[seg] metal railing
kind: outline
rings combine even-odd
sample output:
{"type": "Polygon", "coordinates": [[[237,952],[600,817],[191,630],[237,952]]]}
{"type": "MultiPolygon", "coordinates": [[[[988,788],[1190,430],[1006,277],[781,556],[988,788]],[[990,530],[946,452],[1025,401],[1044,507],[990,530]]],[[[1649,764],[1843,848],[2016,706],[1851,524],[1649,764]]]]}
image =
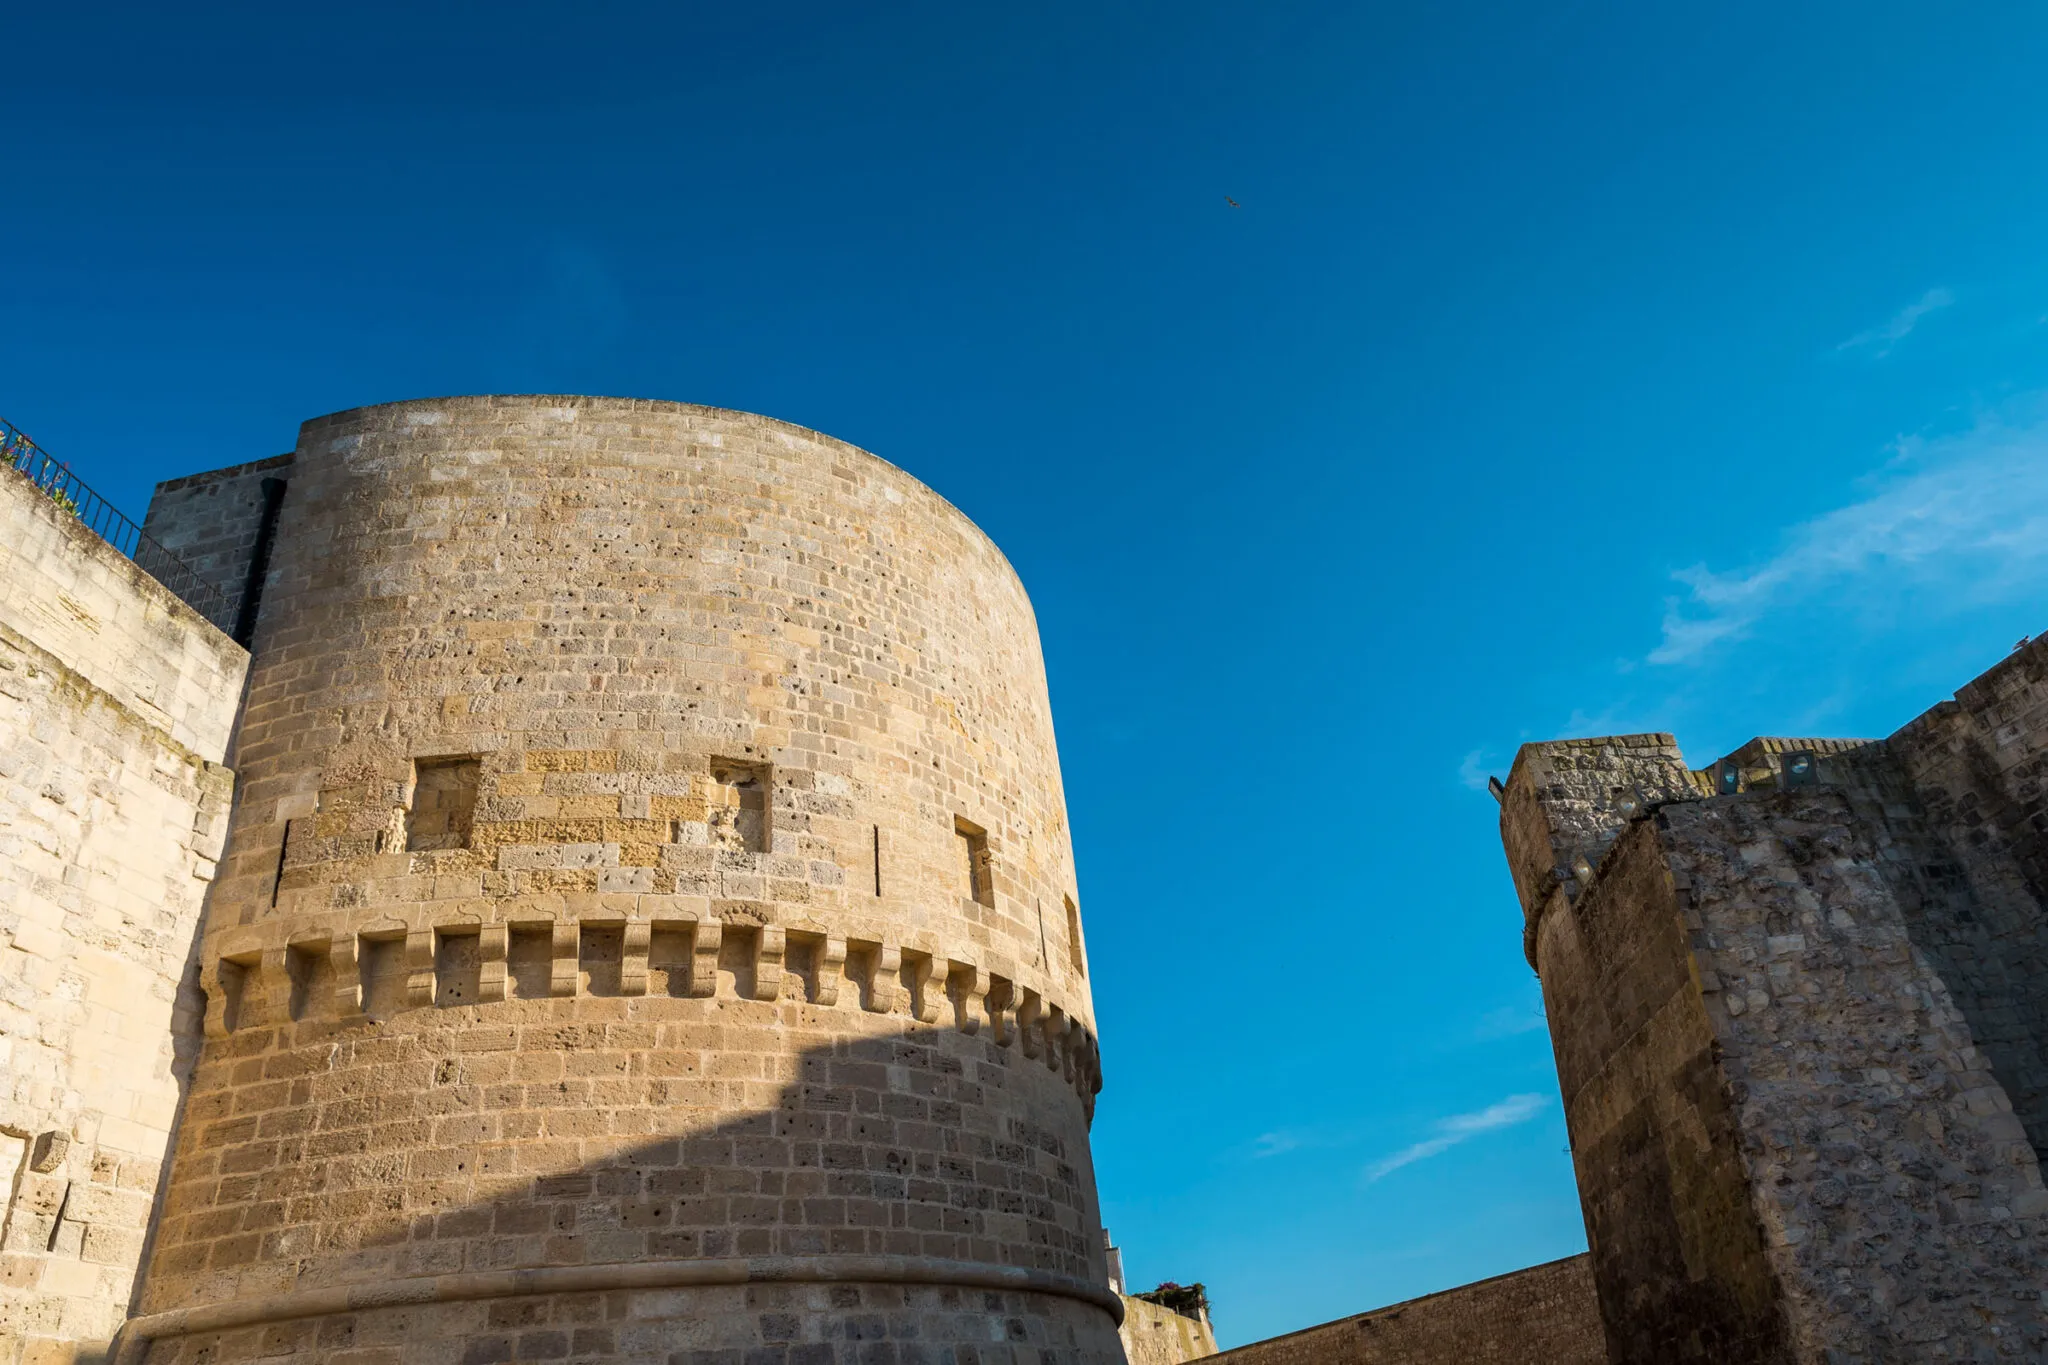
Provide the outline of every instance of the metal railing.
{"type": "Polygon", "coordinates": [[[68,464],[57,460],[4,418],[0,418],[0,462],[25,478],[51,500],[223,631],[232,629],[232,607],[220,590],[143,532],[140,527],[71,472],[68,464]]]}

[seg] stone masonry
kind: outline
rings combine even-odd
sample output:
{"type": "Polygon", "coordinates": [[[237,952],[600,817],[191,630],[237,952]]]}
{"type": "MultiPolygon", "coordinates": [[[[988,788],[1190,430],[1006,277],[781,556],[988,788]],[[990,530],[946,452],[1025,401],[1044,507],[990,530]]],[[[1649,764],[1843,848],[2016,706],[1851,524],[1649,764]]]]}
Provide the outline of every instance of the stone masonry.
{"type": "Polygon", "coordinates": [[[2033,1361],[2048,1358],[2048,1202],[2039,1165],[2048,1130],[2048,642],[2030,644],[1885,742],[1758,739],[1706,770],[1688,771],[1668,734],[1525,745],[1502,793],[1502,836],[1525,911],[1525,946],[1543,981],[1609,1351],[1615,1362],[2033,1361]]]}
{"type": "MultiPolygon", "coordinates": [[[[18,474],[0,479],[0,1065],[0,1365],[213,1365],[285,1357],[345,1365],[938,1365],[1164,1365],[1214,1350],[1205,1324],[1121,1299],[1109,1282],[1088,1140],[1101,1074],[1076,879],[1036,624],[1020,583],[987,537],[924,485],[845,443],[770,419],[668,402],[521,396],[392,403],[307,422],[292,453],[160,484],[147,531],[228,603],[211,625],[18,474]]],[[[1696,771],[1666,734],[1525,745],[1498,796],[1527,955],[1543,980],[1590,1253],[1224,1353],[1249,1365],[1642,1365],[2048,1360],[2048,640],[2028,645],[1886,741],[1759,739],[1696,771]]]]}
{"type": "Polygon", "coordinates": [[[1206,1319],[1187,1316],[1173,1309],[1129,1295],[1119,1295],[1125,1313],[1119,1334],[1128,1365],[1173,1365],[1214,1356],[1217,1352],[1213,1331],[1206,1319]]]}
{"type": "Polygon", "coordinates": [[[123,1339],[127,1359],[215,1363],[279,1356],[367,1365],[545,1359],[617,1362],[1118,1362],[1117,1300],[1107,1287],[1087,1135],[1099,1074],[1073,865],[1036,627],[1021,585],[989,540],[925,486],[854,447],[772,420],[677,403],[529,397],[438,400],[363,409],[307,423],[293,456],[165,484],[147,525],[222,587],[260,585],[232,821],[198,954],[205,1026],[140,1306],[123,1339]],[[269,560],[252,574],[266,479],[284,483],[269,560]]]}
{"type": "Polygon", "coordinates": [[[0,743],[0,1365],[64,1361],[103,1350],[127,1314],[185,1077],[197,1053],[199,998],[194,950],[203,896],[226,832],[230,777],[221,764],[247,661],[245,653],[22,475],[0,469],[0,743]]]}
{"type": "Polygon", "coordinates": [[[1581,1254],[1239,1347],[1213,1357],[1213,1365],[1605,1365],[1607,1356],[1588,1258],[1581,1254]]]}

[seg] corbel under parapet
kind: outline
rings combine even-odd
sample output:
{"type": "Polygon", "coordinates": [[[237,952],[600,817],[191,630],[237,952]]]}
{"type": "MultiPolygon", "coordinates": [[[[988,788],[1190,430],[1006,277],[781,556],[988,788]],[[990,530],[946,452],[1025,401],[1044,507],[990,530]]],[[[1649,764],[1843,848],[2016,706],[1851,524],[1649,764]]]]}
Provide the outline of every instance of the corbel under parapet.
{"type": "Polygon", "coordinates": [[[478,935],[479,971],[477,989],[478,1003],[496,1003],[505,1000],[507,993],[507,972],[508,926],[502,923],[480,925],[478,935]]]}
{"type": "Polygon", "coordinates": [[[1016,1008],[1016,1028],[1020,1037],[1023,1056],[1036,1059],[1041,1055],[1044,1043],[1042,1031],[1043,1013],[1043,1003],[1038,991],[1023,987],[1020,1000],[1016,1008]]]}
{"type": "Polygon", "coordinates": [[[651,924],[644,920],[628,920],[622,928],[622,953],[620,967],[620,994],[624,996],[643,996],[647,994],[649,970],[649,952],[651,940],[651,924]]]}
{"type": "Polygon", "coordinates": [[[842,937],[826,935],[817,947],[817,983],[815,1003],[827,1006],[836,1005],[848,952],[847,941],[842,937]]]}
{"type": "Polygon", "coordinates": [[[692,925],[688,988],[687,993],[690,998],[710,998],[715,994],[717,982],[717,966],[723,930],[721,923],[711,920],[698,920],[692,925]]]}
{"type": "Polygon", "coordinates": [[[894,1011],[901,986],[902,954],[899,948],[886,945],[875,945],[868,955],[873,965],[865,1008],[872,1013],[888,1013],[894,1011]]]}
{"type": "Polygon", "coordinates": [[[779,998],[783,984],[787,946],[786,930],[781,926],[765,925],[758,930],[755,937],[755,952],[753,996],[756,1000],[772,1001],[779,998]]]}
{"type": "Polygon", "coordinates": [[[979,1031],[986,1008],[986,999],[989,991],[988,978],[978,965],[949,958],[945,963],[945,980],[946,992],[954,1007],[956,1027],[963,1033],[971,1035],[979,1031]]]}
{"type": "Polygon", "coordinates": [[[1008,1047],[1014,1039],[1017,1031],[1012,1011],[1016,998],[1015,985],[1010,979],[991,974],[984,1002],[990,1026],[991,1039],[997,1046],[1008,1047]]]}
{"type": "Polygon", "coordinates": [[[434,1003],[435,979],[435,931],[430,928],[413,928],[406,933],[404,943],[405,1009],[431,1008],[434,1003]]]}
{"type": "Polygon", "coordinates": [[[575,921],[557,921],[553,923],[550,930],[550,997],[571,998],[578,993],[580,969],[580,927],[575,921]]]}
{"type": "Polygon", "coordinates": [[[902,953],[904,976],[908,985],[910,1013],[918,1022],[928,1024],[937,1022],[940,1016],[939,998],[943,990],[943,980],[938,991],[933,990],[935,967],[935,960],[929,953],[906,951],[902,953]]]}

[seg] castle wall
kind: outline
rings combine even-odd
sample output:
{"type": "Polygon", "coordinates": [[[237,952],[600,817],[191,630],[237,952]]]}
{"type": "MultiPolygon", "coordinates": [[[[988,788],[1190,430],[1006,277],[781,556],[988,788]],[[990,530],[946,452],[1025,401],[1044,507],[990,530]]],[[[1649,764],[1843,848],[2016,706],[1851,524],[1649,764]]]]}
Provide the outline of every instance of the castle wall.
{"type": "Polygon", "coordinates": [[[1214,1365],[1531,1365],[1604,1365],[1607,1360],[1588,1259],[1578,1255],[1233,1349],[1213,1357],[1214,1365]]]}
{"type": "Polygon", "coordinates": [[[142,530],[222,596],[225,620],[231,624],[240,617],[252,565],[259,548],[273,490],[265,486],[288,480],[293,455],[287,454],[165,481],[156,486],[142,530]]]}
{"type": "Polygon", "coordinates": [[[216,630],[202,630],[199,616],[149,575],[79,523],[23,477],[5,481],[0,503],[0,534],[9,562],[8,592],[0,593],[0,623],[51,654],[142,721],[211,763],[222,761],[235,719],[239,690],[248,666],[248,653],[216,630]]]}
{"type": "Polygon", "coordinates": [[[1183,1362],[1214,1356],[1218,1350],[1209,1324],[1147,1300],[1120,1294],[1124,1313],[1119,1333],[1128,1365],[1179,1365],[1183,1362]]]}
{"type": "Polygon", "coordinates": [[[1826,789],[1805,789],[1672,806],[1658,814],[1673,880],[1684,890],[1697,930],[1698,971],[1719,1046],[1722,1073],[1737,1103],[1742,1152],[1798,1360],[1969,1358],[1990,1323],[2000,1325],[2010,1355],[2031,1356],[2048,1346],[2038,1270],[2048,1256],[2048,1195],[2024,1131],[1930,961],[1914,948],[1904,912],[1846,798],[1826,789]]]}
{"type": "Polygon", "coordinates": [[[1615,1361],[2032,1359],[2048,1347],[2037,1269],[2048,1257],[2048,1203],[2037,1162],[2042,976],[2040,888],[2028,868],[2037,836],[2044,654],[2035,645],[1885,742],[1756,739],[1708,771],[1646,773],[1638,760],[1662,735],[1526,746],[1503,794],[1502,826],[1551,1020],[1604,1319],[1615,1361]]]}
{"type": "Polygon", "coordinates": [[[237,754],[242,789],[203,948],[207,1031],[134,1342],[153,1359],[248,1359],[279,1332],[304,1330],[319,1352],[394,1329],[368,1302],[420,1302],[393,1360],[490,1359],[509,1323],[572,1336],[591,1314],[625,1323],[599,1358],[688,1362],[805,1346],[814,1360],[861,1359],[859,1341],[976,1342],[981,1361],[1118,1358],[1086,1132],[1099,1077],[1066,820],[1035,623],[1016,577],[980,531],[915,479],[841,442],[763,418],[668,403],[496,397],[387,405],[307,423],[290,471],[237,754]]]}
{"type": "Polygon", "coordinates": [[[1654,825],[1639,822],[1611,847],[1596,881],[1574,898],[1556,888],[1540,919],[1536,948],[1594,1269],[1615,1362],[1777,1360],[1786,1358],[1774,1287],[1739,1153],[1735,1116],[1716,1064],[1716,1038],[1697,985],[1683,918],[1654,825]]]}
{"type": "Polygon", "coordinates": [[[1917,885],[1911,901],[1916,941],[1934,956],[2025,1126],[2038,1157],[2048,1157],[2048,696],[2048,639],[2025,647],[1891,738],[1884,747],[1912,793],[1909,809],[1934,836],[1925,858],[1904,870],[1917,885]]]}
{"type": "Polygon", "coordinates": [[[226,830],[232,776],[220,764],[247,657],[230,641],[12,470],[0,474],[0,711],[0,1363],[97,1358],[125,1317],[182,1090],[198,1044],[197,933],[202,899],[226,830]]]}

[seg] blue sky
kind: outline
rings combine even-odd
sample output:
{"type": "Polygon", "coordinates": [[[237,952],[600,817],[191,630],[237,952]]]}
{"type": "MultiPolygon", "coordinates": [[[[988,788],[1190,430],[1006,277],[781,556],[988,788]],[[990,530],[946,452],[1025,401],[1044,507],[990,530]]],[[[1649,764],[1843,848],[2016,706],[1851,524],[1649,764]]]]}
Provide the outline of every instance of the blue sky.
{"type": "Polygon", "coordinates": [[[489,19],[410,6],[33,9],[9,15],[0,254],[0,410],[137,513],[156,479],[287,450],[300,419],[372,401],[473,391],[578,391],[694,400],[775,414],[850,439],[926,478],[1005,547],[1037,602],[1054,687],[1109,1078],[1094,1132],[1104,1206],[1135,1280],[1207,1281],[1225,1341],[1245,1341],[1559,1255],[1584,1245],[1550,1055],[1483,784],[1526,738],[1669,728],[1700,764],[1756,733],[1885,734],[2039,629],[2048,531],[2048,11],[2021,5],[1181,4],[494,7],[489,19]]]}

